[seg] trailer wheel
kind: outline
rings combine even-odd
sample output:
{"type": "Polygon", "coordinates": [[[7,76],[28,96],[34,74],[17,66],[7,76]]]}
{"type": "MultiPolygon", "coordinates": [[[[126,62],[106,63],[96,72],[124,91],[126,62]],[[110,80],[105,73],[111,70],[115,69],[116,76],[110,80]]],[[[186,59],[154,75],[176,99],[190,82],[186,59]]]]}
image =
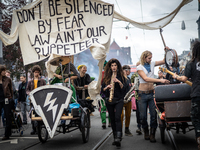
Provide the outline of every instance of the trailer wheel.
{"type": "Polygon", "coordinates": [[[84,112],[82,112],[81,117],[81,125],[82,139],[84,143],[87,143],[89,139],[90,125],[90,115],[88,110],[86,110],[87,114],[84,112]]]}
{"type": "Polygon", "coordinates": [[[45,126],[42,122],[38,122],[38,127],[37,125],[38,133],[38,137],[40,141],[40,142],[45,143],[47,141],[48,137],[48,132],[45,126]]]}

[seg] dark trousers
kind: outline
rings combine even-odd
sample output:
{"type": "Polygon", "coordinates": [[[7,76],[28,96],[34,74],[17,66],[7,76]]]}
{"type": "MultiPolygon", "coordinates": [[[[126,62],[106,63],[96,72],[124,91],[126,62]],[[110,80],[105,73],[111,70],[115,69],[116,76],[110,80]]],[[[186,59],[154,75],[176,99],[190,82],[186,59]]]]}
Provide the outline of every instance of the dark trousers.
{"type": "Polygon", "coordinates": [[[200,97],[194,97],[196,98],[192,98],[191,111],[191,118],[193,125],[195,129],[195,132],[196,138],[200,137],[200,97]]]}
{"type": "Polygon", "coordinates": [[[120,102],[113,104],[109,105],[111,104],[106,103],[106,105],[111,121],[111,125],[113,132],[122,132],[121,116],[122,111],[124,103],[125,102],[121,101],[120,102]]]}
{"type": "Polygon", "coordinates": [[[11,136],[11,128],[12,124],[11,120],[12,116],[11,107],[11,103],[7,104],[4,103],[6,102],[0,102],[0,111],[3,107],[4,111],[4,116],[6,120],[5,135],[5,137],[7,137],[11,136]]]}
{"type": "Polygon", "coordinates": [[[140,118],[140,113],[138,101],[137,99],[135,100],[136,104],[136,109],[137,107],[136,112],[136,116],[137,122],[137,126],[140,130],[141,127],[140,118]]]}

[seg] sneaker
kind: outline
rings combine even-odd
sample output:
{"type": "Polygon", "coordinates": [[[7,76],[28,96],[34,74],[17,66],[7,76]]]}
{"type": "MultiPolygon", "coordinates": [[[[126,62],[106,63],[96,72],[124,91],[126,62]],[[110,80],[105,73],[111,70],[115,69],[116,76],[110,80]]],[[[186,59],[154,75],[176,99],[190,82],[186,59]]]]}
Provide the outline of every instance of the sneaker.
{"type": "Polygon", "coordinates": [[[106,129],[106,124],[102,124],[102,128],[105,129],[106,129]]]}
{"type": "Polygon", "coordinates": [[[125,129],[125,135],[128,136],[133,136],[129,129],[125,129]]]}
{"type": "Polygon", "coordinates": [[[140,135],[142,134],[142,132],[140,128],[139,127],[136,131],[137,134],[140,135]]]}

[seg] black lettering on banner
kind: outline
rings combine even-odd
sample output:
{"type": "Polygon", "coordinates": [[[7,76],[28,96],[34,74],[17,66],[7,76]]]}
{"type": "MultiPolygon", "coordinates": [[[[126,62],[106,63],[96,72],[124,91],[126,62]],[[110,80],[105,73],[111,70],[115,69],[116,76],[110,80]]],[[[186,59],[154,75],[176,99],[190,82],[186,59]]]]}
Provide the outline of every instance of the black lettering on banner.
{"type": "Polygon", "coordinates": [[[52,53],[53,50],[51,49],[56,48],[56,45],[55,44],[51,44],[50,47],[50,52],[52,53]]]}
{"type": "Polygon", "coordinates": [[[77,1],[77,13],[81,13],[84,12],[79,10],[79,5],[78,0],[77,1]]]}
{"type": "Polygon", "coordinates": [[[108,5],[108,14],[109,16],[113,15],[113,5],[108,5]]]}
{"type": "Polygon", "coordinates": [[[71,36],[69,32],[64,32],[65,41],[66,43],[71,41],[72,40],[73,42],[74,40],[74,33],[75,32],[71,31],[71,36]],[[71,39],[71,40],[70,40],[70,39],[71,39]]]}
{"type": "Polygon", "coordinates": [[[96,15],[97,12],[96,3],[97,2],[94,2],[94,6],[93,6],[91,1],[89,1],[90,8],[90,12],[92,15],[92,8],[96,15]]]}
{"type": "Polygon", "coordinates": [[[63,47],[63,45],[57,45],[57,54],[59,54],[59,49],[62,49],[63,47]]]}
{"type": "Polygon", "coordinates": [[[65,55],[69,55],[71,53],[66,52],[71,50],[70,49],[69,46],[68,48],[69,44],[65,44],[64,47],[64,51],[65,55]]]}
{"type": "Polygon", "coordinates": [[[47,34],[51,33],[51,19],[49,19],[49,24],[46,19],[45,21],[46,23],[49,27],[49,32],[47,34]]]}
{"type": "Polygon", "coordinates": [[[76,14],[76,7],[75,0],[73,0],[74,8],[74,14],[76,14]]]}
{"type": "Polygon", "coordinates": [[[92,45],[91,40],[86,40],[85,44],[86,42],[86,49],[90,47],[92,45]]]}
{"type": "Polygon", "coordinates": [[[87,6],[85,2],[88,0],[84,0],[84,12],[89,12],[89,10],[87,10],[88,4],[87,6]]]}
{"type": "Polygon", "coordinates": [[[80,28],[80,19],[85,27],[86,26],[83,20],[83,14],[78,14],[78,18],[79,26],[80,28]]]}
{"type": "Polygon", "coordinates": [[[67,17],[68,18],[71,16],[66,16],[65,18],[64,16],[65,25],[65,29],[69,29],[71,28],[69,27],[70,28],[67,27],[67,23],[71,21],[67,21],[67,17]]]}
{"type": "Polygon", "coordinates": [[[89,28],[87,30],[87,37],[90,38],[92,37],[92,30],[93,29],[89,28]]]}
{"type": "Polygon", "coordinates": [[[39,33],[43,33],[47,30],[46,29],[44,25],[44,21],[43,20],[39,20],[38,23],[38,29],[39,33]]]}
{"type": "Polygon", "coordinates": [[[41,45],[40,41],[38,37],[38,35],[35,36],[34,44],[31,46],[35,46],[36,44],[37,41],[39,45],[41,45]]]}
{"type": "Polygon", "coordinates": [[[22,14],[20,11],[15,12],[17,13],[17,15],[19,23],[23,23],[22,14]],[[19,15],[20,15],[20,16],[19,17],[19,15]],[[21,19],[22,19],[22,20],[21,21],[21,19]]]}
{"type": "Polygon", "coordinates": [[[49,55],[49,45],[47,48],[47,51],[45,55],[44,51],[45,51],[43,47],[42,49],[42,55],[46,57],[49,55]]]}
{"type": "Polygon", "coordinates": [[[93,44],[96,40],[97,43],[99,43],[98,38],[92,38],[92,42],[93,44]]]}
{"type": "Polygon", "coordinates": [[[61,0],[55,0],[56,11],[56,15],[62,15],[62,13],[58,13],[58,6],[62,5],[57,3],[57,2],[61,0]]]}
{"type": "Polygon", "coordinates": [[[58,40],[62,43],[63,43],[60,33],[58,33],[55,43],[59,42],[58,41],[58,40]]]}
{"type": "Polygon", "coordinates": [[[31,15],[33,20],[35,20],[34,8],[32,8],[32,13],[31,10],[28,10],[29,17],[29,21],[31,20],[30,17],[31,19],[31,15]]]}
{"type": "Polygon", "coordinates": [[[77,27],[80,27],[80,25],[77,20],[75,15],[72,20],[71,28],[73,28],[73,24],[76,23],[77,27]]]}
{"type": "Polygon", "coordinates": [[[97,11],[98,15],[101,15],[102,13],[102,9],[99,13],[99,9],[98,11],[99,7],[102,8],[101,4],[97,4],[97,11]]]}
{"type": "Polygon", "coordinates": [[[35,50],[38,55],[38,59],[40,60],[40,54],[39,56],[40,51],[41,51],[39,47],[35,47],[35,50]]]}
{"type": "Polygon", "coordinates": [[[26,23],[28,20],[28,14],[26,10],[22,10],[23,18],[23,19],[26,23]]]}
{"type": "Polygon", "coordinates": [[[108,10],[107,5],[103,5],[103,15],[105,16],[109,15],[106,13],[106,10],[108,10]]]}
{"type": "Polygon", "coordinates": [[[57,17],[57,23],[58,31],[60,31],[60,26],[58,25],[63,23],[64,22],[59,22],[59,19],[63,19],[63,17],[59,17],[58,19],[57,17]]]}
{"type": "Polygon", "coordinates": [[[43,42],[43,39],[41,35],[40,36],[40,40],[42,45],[46,44],[44,43],[49,44],[50,38],[50,34],[48,34],[48,39],[46,41],[46,38],[43,42]]]}
{"type": "Polygon", "coordinates": [[[94,37],[98,37],[99,35],[98,31],[98,27],[96,27],[96,36],[95,33],[94,28],[92,28],[93,36],[94,37]]]}
{"type": "Polygon", "coordinates": [[[42,1],[36,6],[39,6],[39,17],[41,20],[41,7],[42,1]]]}
{"type": "Polygon", "coordinates": [[[55,9],[53,4],[53,0],[48,0],[49,4],[49,12],[50,16],[55,16],[55,9]]]}
{"type": "Polygon", "coordinates": [[[85,46],[82,44],[86,42],[79,42],[79,50],[81,51],[85,49],[83,47],[85,46]],[[83,49],[82,50],[82,48],[83,48],[83,49]]]}
{"type": "Polygon", "coordinates": [[[82,27],[81,29],[77,29],[78,32],[79,30],[79,34],[81,40],[82,39],[82,35],[81,32],[83,29],[82,27]]]}
{"type": "Polygon", "coordinates": [[[105,27],[103,26],[99,26],[100,36],[102,36],[101,32],[102,32],[106,35],[108,34],[104,31],[105,27]]]}
{"type": "Polygon", "coordinates": [[[70,44],[74,46],[74,53],[76,53],[76,45],[80,43],[72,43],[74,44],[70,44]]]}
{"type": "MultiPolygon", "coordinates": [[[[65,0],[65,4],[69,6],[70,7],[69,10],[67,6],[66,10],[66,13],[69,14],[72,12],[72,5],[66,2],[67,0],[65,0]]],[[[72,0],[69,0],[70,1],[72,0]]]]}

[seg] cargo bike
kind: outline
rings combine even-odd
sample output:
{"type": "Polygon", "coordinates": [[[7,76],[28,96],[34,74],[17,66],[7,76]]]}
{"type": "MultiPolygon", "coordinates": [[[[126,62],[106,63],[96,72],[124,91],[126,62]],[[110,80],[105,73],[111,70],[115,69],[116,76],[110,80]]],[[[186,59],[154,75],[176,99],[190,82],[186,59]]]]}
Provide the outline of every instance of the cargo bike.
{"type": "Polygon", "coordinates": [[[158,113],[158,120],[160,132],[161,139],[162,143],[165,143],[165,133],[167,132],[169,133],[169,137],[172,142],[174,142],[173,136],[171,132],[169,132],[171,129],[176,131],[176,133],[182,132],[184,134],[194,129],[193,125],[191,123],[190,113],[191,109],[191,101],[190,96],[191,86],[185,83],[181,84],[160,85],[155,87],[155,97],[156,109],[158,113]]]}
{"type": "MultiPolygon", "coordinates": [[[[89,142],[90,124],[90,115],[92,107],[92,100],[80,99],[75,100],[72,96],[73,91],[64,82],[58,84],[42,86],[37,88],[30,93],[30,98],[33,105],[33,109],[31,113],[31,120],[36,124],[39,141],[43,143],[47,141],[48,137],[53,138],[55,132],[61,133],[65,134],[79,129],[82,134],[82,139],[84,143],[89,142]],[[74,99],[75,103],[71,103],[71,99],[74,99]]],[[[70,76],[62,74],[62,77],[66,76],[70,76]]],[[[85,90],[84,88],[80,88],[81,90],[85,90]]],[[[67,84],[70,85],[70,82],[67,84]]]]}

